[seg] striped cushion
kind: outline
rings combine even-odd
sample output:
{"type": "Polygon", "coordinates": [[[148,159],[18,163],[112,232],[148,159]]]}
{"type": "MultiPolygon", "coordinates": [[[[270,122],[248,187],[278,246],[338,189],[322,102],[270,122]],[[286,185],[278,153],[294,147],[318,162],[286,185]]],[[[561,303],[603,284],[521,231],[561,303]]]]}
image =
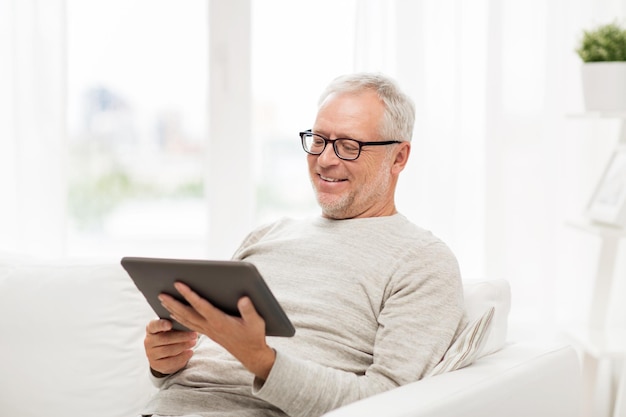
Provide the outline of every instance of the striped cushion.
{"type": "Polygon", "coordinates": [[[446,352],[442,360],[431,372],[428,376],[432,376],[462,368],[471,364],[476,360],[483,349],[487,339],[491,326],[495,310],[495,307],[489,307],[481,316],[468,324],[446,352]]]}

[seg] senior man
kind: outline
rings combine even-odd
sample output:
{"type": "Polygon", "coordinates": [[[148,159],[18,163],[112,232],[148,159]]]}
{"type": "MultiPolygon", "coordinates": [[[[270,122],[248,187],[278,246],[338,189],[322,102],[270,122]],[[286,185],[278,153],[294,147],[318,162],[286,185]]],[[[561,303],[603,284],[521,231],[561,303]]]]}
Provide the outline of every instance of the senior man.
{"type": "Polygon", "coordinates": [[[409,159],[415,109],[409,97],[399,89],[395,81],[381,74],[359,73],[339,77],[331,82],[320,98],[317,115],[311,129],[299,133],[306,156],[310,178],[322,215],[304,220],[284,219],[261,227],[249,234],[232,258],[255,264],[296,328],[294,338],[265,337],[265,323],[246,296],[238,302],[241,317],[228,316],[180,283],[176,288],[191,305],[187,306],[164,294],[160,299],[174,319],[194,331],[175,331],[168,320],[154,320],[147,325],[145,347],[155,383],[160,389],[145,408],[144,415],[189,416],[317,416],[348,403],[418,380],[439,362],[464,322],[462,286],[457,261],[448,247],[433,234],[417,226],[397,211],[394,197],[398,178],[409,159]]]}

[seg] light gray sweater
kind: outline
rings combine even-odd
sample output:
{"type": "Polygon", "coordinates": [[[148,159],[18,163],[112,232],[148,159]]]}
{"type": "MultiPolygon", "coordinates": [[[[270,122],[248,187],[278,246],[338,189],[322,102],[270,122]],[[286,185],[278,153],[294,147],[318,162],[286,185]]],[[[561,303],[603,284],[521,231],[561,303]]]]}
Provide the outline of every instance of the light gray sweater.
{"type": "Polygon", "coordinates": [[[464,324],[462,285],[456,259],[447,246],[429,232],[415,226],[399,213],[392,216],[338,221],[320,218],[305,220],[285,220],[257,229],[248,236],[233,258],[254,263],[297,329],[293,338],[268,337],[268,344],[277,351],[276,361],[266,381],[259,381],[225,350],[206,337],[201,337],[186,368],[171,376],[153,380],[161,388],[144,410],[145,414],[181,415],[194,413],[204,416],[318,416],[330,410],[357,400],[419,379],[439,362],[456,333],[464,324]]]}

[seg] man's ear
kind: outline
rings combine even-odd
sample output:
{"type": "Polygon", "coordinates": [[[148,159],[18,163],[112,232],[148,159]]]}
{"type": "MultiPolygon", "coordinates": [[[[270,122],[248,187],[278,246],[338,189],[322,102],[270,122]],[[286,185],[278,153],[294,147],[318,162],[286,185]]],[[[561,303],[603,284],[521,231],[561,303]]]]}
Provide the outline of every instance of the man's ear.
{"type": "Polygon", "coordinates": [[[392,173],[396,174],[396,175],[400,173],[405,167],[409,157],[411,148],[411,144],[407,141],[403,141],[402,143],[398,144],[393,165],[392,166],[392,173]]]}

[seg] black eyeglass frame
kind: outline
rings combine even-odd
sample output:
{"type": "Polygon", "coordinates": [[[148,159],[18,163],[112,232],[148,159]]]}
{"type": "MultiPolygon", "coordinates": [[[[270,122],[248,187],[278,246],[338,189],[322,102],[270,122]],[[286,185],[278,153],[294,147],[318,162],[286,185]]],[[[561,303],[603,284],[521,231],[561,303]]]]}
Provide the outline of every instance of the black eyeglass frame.
{"type": "Polygon", "coordinates": [[[329,142],[331,143],[336,156],[342,160],[353,161],[359,158],[363,146],[381,146],[402,143],[402,141],[395,140],[370,142],[365,142],[350,138],[343,138],[329,139],[319,134],[313,133],[310,129],[305,131],[299,132],[302,146],[305,152],[311,155],[321,155],[324,151],[329,142]],[[340,155],[337,148],[336,142],[341,140],[349,140],[358,144],[358,150],[357,155],[353,158],[347,158],[340,155]],[[305,135],[311,135],[320,138],[325,142],[320,152],[316,153],[307,150],[305,143],[305,135]]]}

